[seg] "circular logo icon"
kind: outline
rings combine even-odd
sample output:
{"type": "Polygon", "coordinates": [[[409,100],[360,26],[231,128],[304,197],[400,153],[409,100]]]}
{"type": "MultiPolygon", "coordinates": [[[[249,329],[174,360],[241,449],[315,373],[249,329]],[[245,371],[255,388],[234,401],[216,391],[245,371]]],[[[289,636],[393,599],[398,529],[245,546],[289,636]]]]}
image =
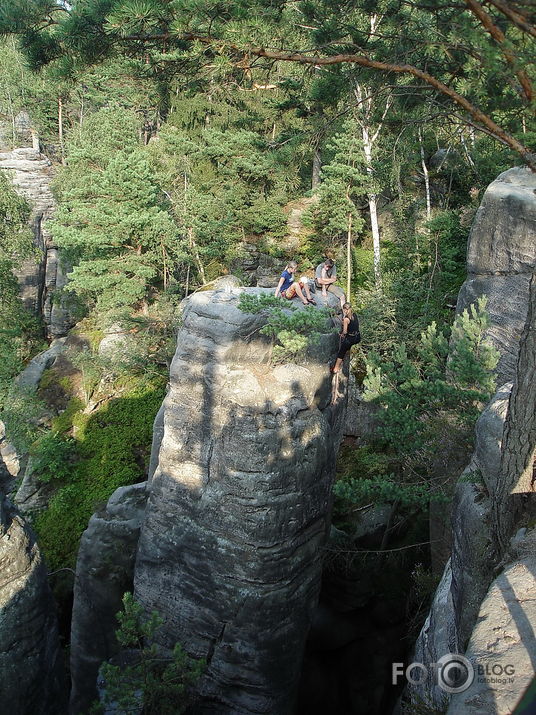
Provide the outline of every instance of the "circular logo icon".
{"type": "Polygon", "coordinates": [[[438,686],[445,692],[452,694],[463,692],[469,688],[473,681],[475,676],[473,664],[462,655],[449,653],[440,658],[437,663],[437,674],[438,686]]]}

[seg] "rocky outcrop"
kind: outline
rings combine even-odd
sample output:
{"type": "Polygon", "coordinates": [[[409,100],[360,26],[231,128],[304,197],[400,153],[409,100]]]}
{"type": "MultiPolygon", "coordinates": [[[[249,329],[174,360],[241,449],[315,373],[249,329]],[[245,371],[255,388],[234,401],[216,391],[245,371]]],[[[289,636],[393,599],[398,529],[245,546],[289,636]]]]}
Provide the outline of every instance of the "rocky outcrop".
{"type": "Polygon", "coordinates": [[[2,566],[0,573],[0,698],[6,710],[17,715],[46,715],[64,712],[64,692],[62,678],[63,669],[53,600],[48,586],[46,569],[33,534],[20,516],[7,500],[2,499],[0,505],[0,562],[2,566]]]}
{"type": "Polygon", "coordinates": [[[54,291],[64,287],[66,283],[65,272],[58,257],[58,252],[52,241],[49,229],[49,222],[54,212],[55,202],[50,186],[53,175],[53,170],[50,160],[34,148],[18,148],[0,153],[0,168],[10,176],[16,191],[26,199],[31,208],[30,222],[34,233],[34,241],[39,254],[39,259],[30,258],[25,260],[16,272],[21,288],[21,296],[27,308],[38,314],[42,315],[50,336],[55,337],[64,335],[73,324],[66,298],[54,299],[54,291]]]}
{"type": "Polygon", "coordinates": [[[372,436],[377,425],[377,417],[378,407],[374,404],[370,402],[365,402],[362,398],[363,389],[360,388],[353,373],[350,373],[348,384],[348,401],[344,431],[345,437],[351,437],[355,439],[356,446],[364,445],[369,441],[372,436]]]}
{"type": "Polygon", "coordinates": [[[468,243],[467,270],[468,276],[459,293],[457,312],[461,311],[483,294],[487,295],[491,326],[488,332],[490,339],[500,352],[500,358],[497,370],[499,386],[512,379],[515,371],[519,341],[526,320],[530,277],[536,268],[536,174],[525,168],[515,168],[502,173],[487,189],[475,217],[468,243]]]}
{"type": "Polygon", "coordinates": [[[282,270],[281,259],[277,259],[262,252],[261,248],[255,243],[243,241],[237,246],[237,255],[231,264],[231,269],[237,273],[241,278],[244,285],[264,287],[272,287],[276,286],[282,270]]]}
{"type": "Polygon", "coordinates": [[[342,374],[334,391],[326,362],[338,346],[335,334],[326,333],[311,352],[296,364],[270,365],[272,343],[259,333],[265,317],[242,313],[237,307],[241,289],[228,289],[196,293],[187,301],[163,411],[163,431],[157,468],[150,483],[148,504],[141,532],[135,570],[135,595],[148,611],[157,609],[166,621],[156,640],[168,650],[179,640],[193,656],[206,658],[207,670],[199,686],[200,703],[196,711],[207,713],[290,713],[297,686],[303,648],[319,590],[322,564],[321,548],[328,533],[335,457],[342,432],[345,406],[345,386],[342,374]]]}
{"type": "Polygon", "coordinates": [[[66,340],[62,338],[53,341],[48,349],[37,355],[32,359],[16,379],[16,384],[21,388],[30,392],[34,392],[37,390],[42,377],[45,370],[52,366],[57,358],[64,352],[66,340]]]}
{"type": "Polygon", "coordinates": [[[123,593],[132,590],[134,563],[139,531],[147,499],[146,482],[117,489],[110,498],[105,509],[91,517],[88,527],[82,536],[77,560],[71,633],[70,663],[73,686],[70,705],[72,713],[87,713],[98,697],[97,688],[98,671],[102,662],[111,658],[118,650],[115,633],[117,627],[116,614],[121,609],[123,593]]]}

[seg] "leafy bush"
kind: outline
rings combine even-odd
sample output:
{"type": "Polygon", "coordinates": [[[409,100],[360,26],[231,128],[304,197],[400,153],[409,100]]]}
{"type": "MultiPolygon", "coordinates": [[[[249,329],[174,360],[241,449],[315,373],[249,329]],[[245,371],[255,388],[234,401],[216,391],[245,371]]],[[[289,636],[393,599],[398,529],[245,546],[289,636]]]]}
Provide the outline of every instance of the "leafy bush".
{"type": "Polygon", "coordinates": [[[37,474],[39,481],[43,482],[60,481],[67,479],[70,475],[75,441],[70,438],[66,438],[54,432],[48,432],[37,440],[31,450],[33,472],[37,474]]]}
{"type": "Polygon", "coordinates": [[[430,493],[429,484],[424,482],[411,484],[398,482],[394,474],[361,479],[351,478],[338,481],[334,487],[334,495],[350,504],[365,504],[371,502],[377,504],[391,503],[398,502],[401,507],[411,507],[415,506],[426,507],[431,498],[437,501],[445,501],[444,496],[438,493],[430,493]]]}
{"type": "Polygon", "coordinates": [[[299,311],[296,306],[290,304],[281,309],[281,299],[269,294],[253,295],[241,293],[238,308],[244,312],[256,314],[265,311],[267,316],[266,323],[260,332],[273,338],[280,344],[274,346],[272,358],[275,362],[282,362],[295,359],[298,354],[304,354],[308,346],[317,339],[320,334],[328,332],[327,323],[329,316],[327,309],[316,309],[309,307],[299,311]]]}

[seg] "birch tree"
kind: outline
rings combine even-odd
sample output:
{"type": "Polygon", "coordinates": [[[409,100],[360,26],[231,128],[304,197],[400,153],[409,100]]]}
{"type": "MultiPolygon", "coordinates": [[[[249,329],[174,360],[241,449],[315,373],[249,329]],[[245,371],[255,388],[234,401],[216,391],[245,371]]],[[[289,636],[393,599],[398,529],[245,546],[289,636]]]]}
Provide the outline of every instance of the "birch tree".
{"type": "Polygon", "coordinates": [[[374,257],[374,274],[376,286],[381,287],[380,233],[378,218],[378,198],[375,184],[374,157],[374,150],[385,120],[392,102],[392,92],[379,95],[382,99],[378,99],[378,93],[356,81],[354,89],[354,94],[357,101],[355,117],[361,131],[366,172],[368,179],[367,197],[370,217],[374,257]],[[379,118],[375,121],[380,110],[379,118]]]}

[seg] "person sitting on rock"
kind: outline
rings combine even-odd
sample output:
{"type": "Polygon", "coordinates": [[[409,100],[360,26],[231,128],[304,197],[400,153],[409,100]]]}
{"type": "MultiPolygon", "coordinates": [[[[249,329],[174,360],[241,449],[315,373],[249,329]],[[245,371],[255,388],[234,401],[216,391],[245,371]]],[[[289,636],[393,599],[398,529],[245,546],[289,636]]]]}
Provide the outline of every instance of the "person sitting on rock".
{"type": "Polygon", "coordinates": [[[342,329],[340,335],[341,339],[340,346],[335,364],[330,371],[337,374],[340,370],[345,356],[352,346],[360,342],[361,339],[358,319],[353,313],[350,303],[345,302],[343,306],[343,314],[342,329]]]}
{"type": "Polygon", "coordinates": [[[335,263],[332,259],[328,258],[317,266],[315,273],[315,283],[317,288],[321,289],[323,298],[327,298],[327,291],[329,290],[340,300],[341,306],[344,304],[345,298],[343,291],[339,287],[334,285],[337,278],[337,273],[335,263]]]}
{"type": "Polygon", "coordinates": [[[316,301],[311,296],[309,289],[308,282],[294,281],[294,273],[296,272],[298,265],[296,261],[290,261],[282,272],[281,277],[275,291],[275,297],[283,297],[290,300],[296,296],[300,298],[301,302],[305,305],[311,304],[316,305],[316,301]]]}

